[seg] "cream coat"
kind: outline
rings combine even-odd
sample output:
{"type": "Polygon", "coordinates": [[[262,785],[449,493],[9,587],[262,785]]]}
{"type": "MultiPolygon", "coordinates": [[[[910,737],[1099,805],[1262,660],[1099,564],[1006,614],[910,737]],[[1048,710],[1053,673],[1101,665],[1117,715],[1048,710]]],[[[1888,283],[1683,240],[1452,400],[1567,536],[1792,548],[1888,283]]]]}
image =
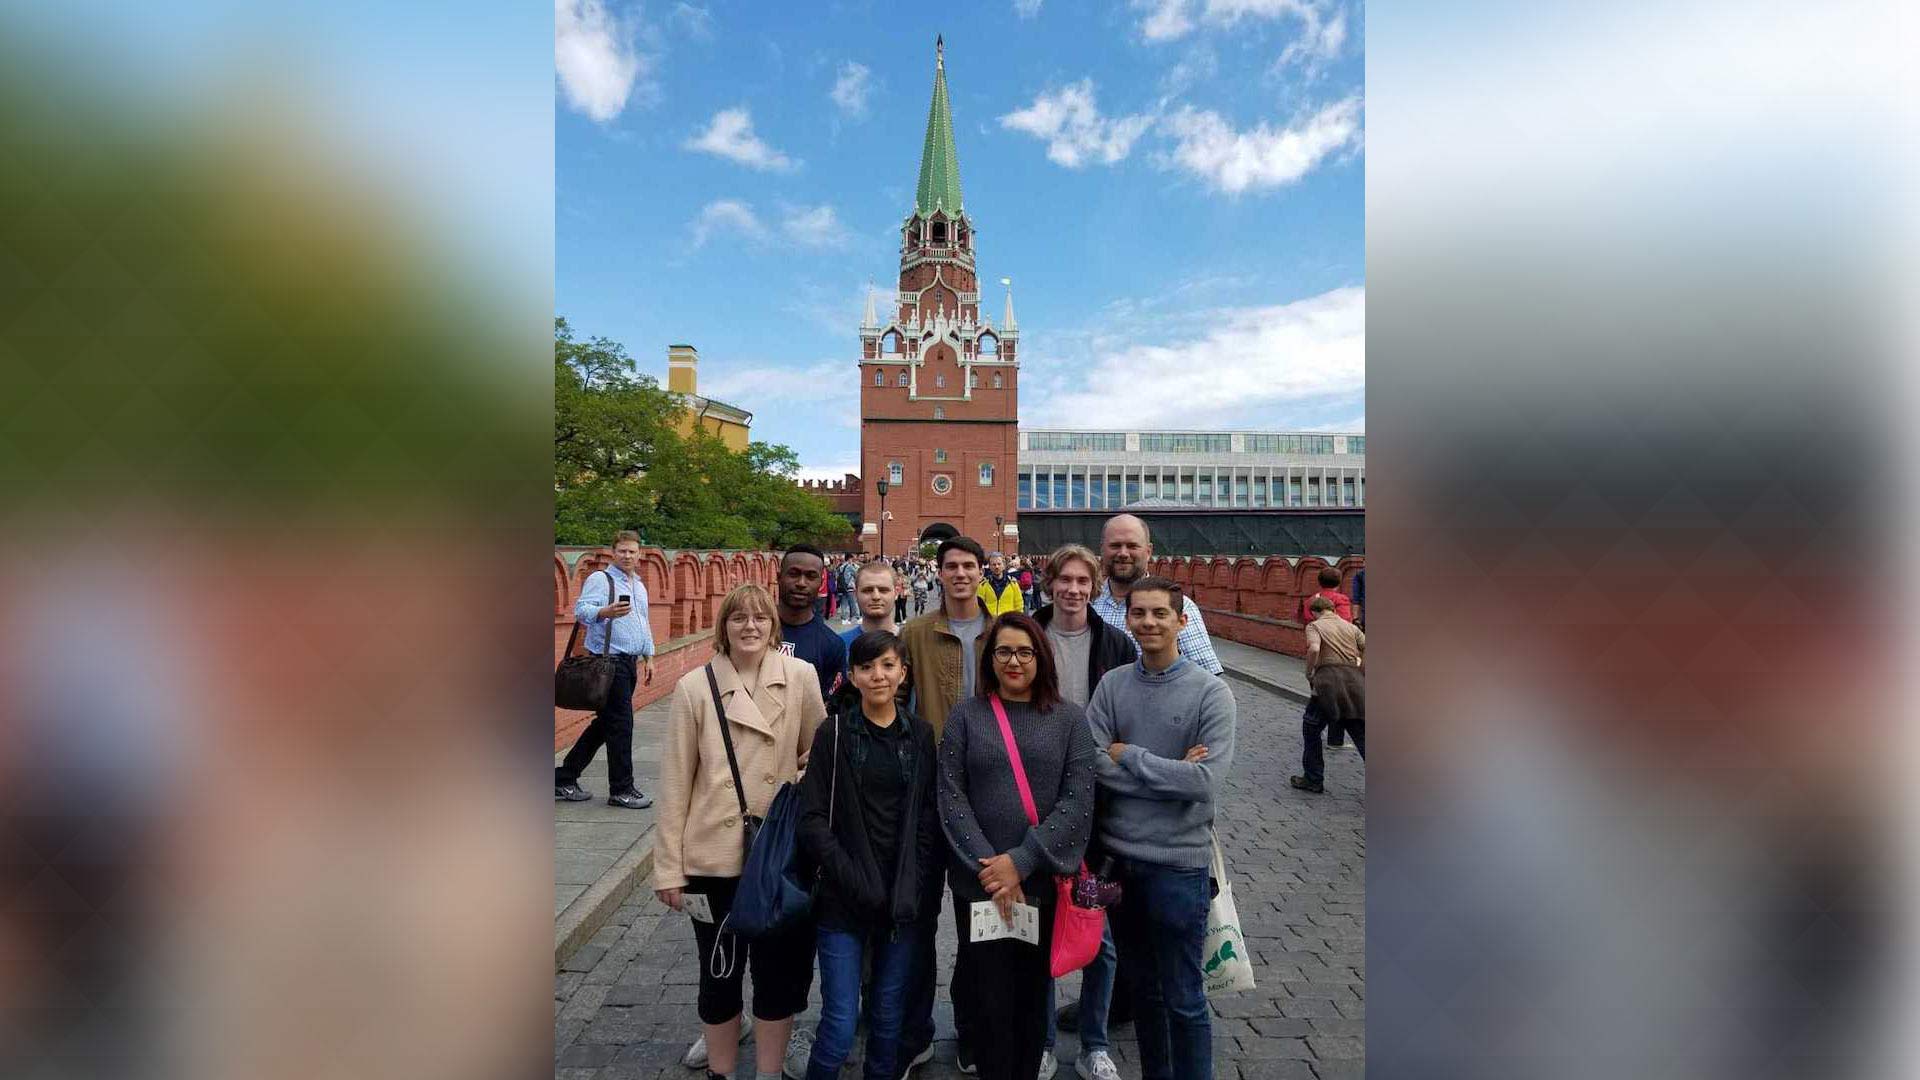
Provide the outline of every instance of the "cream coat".
{"type": "MultiPolygon", "coordinates": [[[[738,877],[744,858],[740,811],[704,668],[697,668],[682,677],[674,690],[662,756],[654,872],[654,889],[684,888],[689,876],[738,877]]],[[[813,665],[783,654],[776,647],[763,658],[759,691],[749,697],[735,668],[726,657],[716,654],[712,662],[735,748],[748,809],[753,816],[764,816],[780,784],[797,778],[825,710],[813,665]]]]}

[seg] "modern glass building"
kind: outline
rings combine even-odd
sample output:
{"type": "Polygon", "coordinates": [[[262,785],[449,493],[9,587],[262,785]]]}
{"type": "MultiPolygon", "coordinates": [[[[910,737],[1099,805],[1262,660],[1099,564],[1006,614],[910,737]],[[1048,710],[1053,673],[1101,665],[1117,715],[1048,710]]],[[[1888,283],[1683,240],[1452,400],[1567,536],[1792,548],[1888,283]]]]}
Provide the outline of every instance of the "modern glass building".
{"type": "Polygon", "coordinates": [[[1365,438],[1363,434],[1193,431],[1113,431],[1023,428],[1019,431],[1017,493],[1019,510],[1116,510],[1136,505],[1153,508],[1197,507],[1225,509],[1362,508],[1365,504],[1365,438]]]}

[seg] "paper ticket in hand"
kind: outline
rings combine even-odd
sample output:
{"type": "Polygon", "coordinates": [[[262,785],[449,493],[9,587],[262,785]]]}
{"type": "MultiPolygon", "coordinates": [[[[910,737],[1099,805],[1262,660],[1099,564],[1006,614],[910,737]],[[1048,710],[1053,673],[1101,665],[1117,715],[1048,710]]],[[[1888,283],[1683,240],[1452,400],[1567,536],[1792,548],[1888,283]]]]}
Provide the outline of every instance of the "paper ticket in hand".
{"type": "Polygon", "coordinates": [[[710,924],[714,921],[709,898],[705,894],[689,893],[682,893],[682,907],[689,917],[697,921],[710,924]]]}
{"type": "Polygon", "coordinates": [[[1019,903],[1013,904],[1011,924],[1003,920],[996,904],[991,901],[977,901],[970,907],[970,941],[979,942],[1012,938],[1032,944],[1038,944],[1038,910],[1033,904],[1019,903]]]}

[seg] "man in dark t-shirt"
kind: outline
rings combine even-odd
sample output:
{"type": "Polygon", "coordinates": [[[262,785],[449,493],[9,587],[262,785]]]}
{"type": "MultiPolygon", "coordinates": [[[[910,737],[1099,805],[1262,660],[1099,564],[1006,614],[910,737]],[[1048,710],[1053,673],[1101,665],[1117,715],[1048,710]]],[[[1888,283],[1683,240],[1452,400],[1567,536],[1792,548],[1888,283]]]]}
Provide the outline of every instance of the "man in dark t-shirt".
{"type": "Polygon", "coordinates": [[[783,557],[778,581],[781,651],[812,664],[820,681],[821,699],[826,700],[845,671],[846,645],[816,612],[814,604],[824,578],[826,559],[818,549],[803,544],[789,549],[783,557]]]}

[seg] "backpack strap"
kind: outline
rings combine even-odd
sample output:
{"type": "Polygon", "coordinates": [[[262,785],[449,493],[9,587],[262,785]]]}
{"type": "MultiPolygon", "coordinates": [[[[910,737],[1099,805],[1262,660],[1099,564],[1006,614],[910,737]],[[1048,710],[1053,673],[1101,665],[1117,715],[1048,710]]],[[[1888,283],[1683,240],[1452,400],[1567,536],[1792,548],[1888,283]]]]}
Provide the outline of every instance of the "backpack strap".
{"type": "Polygon", "coordinates": [[[1038,826],[1039,822],[1036,806],[1007,714],[998,694],[989,696],[991,706],[997,720],[1012,768],[1012,773],[1026,813],[1032,825],[1038,826]]]}

